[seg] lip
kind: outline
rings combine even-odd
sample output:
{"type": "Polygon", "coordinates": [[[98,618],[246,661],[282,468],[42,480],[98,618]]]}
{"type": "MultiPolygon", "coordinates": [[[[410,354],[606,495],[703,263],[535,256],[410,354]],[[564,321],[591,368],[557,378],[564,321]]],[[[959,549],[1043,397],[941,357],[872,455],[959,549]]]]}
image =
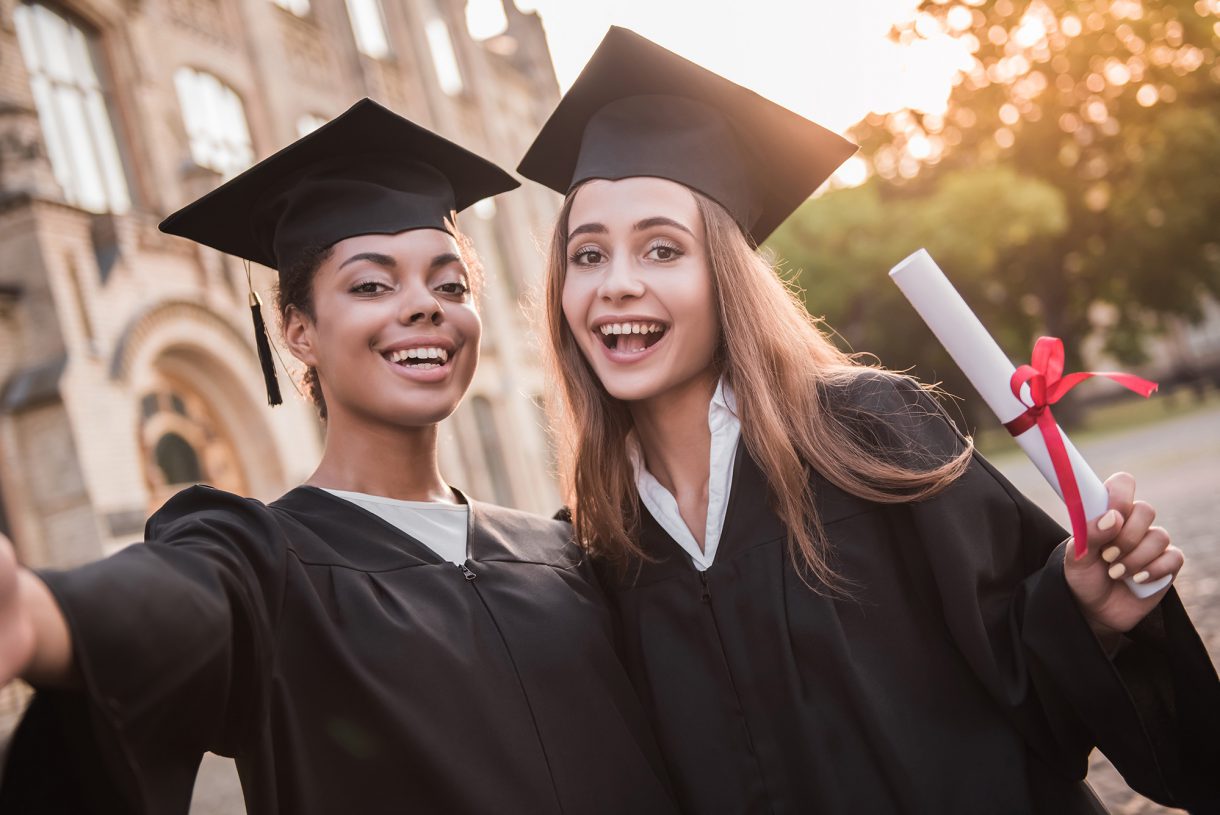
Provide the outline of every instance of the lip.
{"type": "Polygon", "coordinates": [[[457,351],[457,345],[453,340],[439,335],[417,337],[401,340],[376,350],[385,365],[389,367],[395,375],[416,383],[432,384],[444,381],[450,376],[457,351]],[[390,353],[421,347],[437,347],[445,350],[448,355],[446,362],[434,368],[418,369],[391,362],[387,357],[390,353]]]}

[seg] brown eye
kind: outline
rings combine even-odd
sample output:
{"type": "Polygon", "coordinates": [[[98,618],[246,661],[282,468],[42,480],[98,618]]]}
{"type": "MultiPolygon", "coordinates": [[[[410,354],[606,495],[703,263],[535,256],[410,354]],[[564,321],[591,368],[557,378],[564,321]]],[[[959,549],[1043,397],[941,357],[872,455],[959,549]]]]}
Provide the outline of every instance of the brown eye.
{"type": "Polygon", "coordinates": [[[599,250],[592,248],[582,248],[574,253],[570,258],[570,262],[576,265],[585,266],[596,265],[602,263],[605,259],[605,255],[599,250]]]}
{"type": "Polygon", "coordinates": [[[669,262],[677,259],[684,254],[678,246],[667,243],[659,243],[652,246],[649,250],[646,256],[650,259],[662,262],[669,262]]]}

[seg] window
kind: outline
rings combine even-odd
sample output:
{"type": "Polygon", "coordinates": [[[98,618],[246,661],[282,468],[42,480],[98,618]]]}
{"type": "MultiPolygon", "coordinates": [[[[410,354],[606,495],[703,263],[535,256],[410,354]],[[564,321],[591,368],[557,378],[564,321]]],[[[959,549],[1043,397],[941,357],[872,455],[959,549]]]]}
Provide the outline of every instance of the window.
{"type": "Polygon", "coordinates": [[[74,22],[45,6],[34,3],[19,3],[14,12],[14,21],[54,174],[69,203],[94,212],[124,212],[130,207],[129,192],[115,137],[105,92],[100,80],[102,73],[92,37],[74,22]]]}
{"type": "Polygon", "coordinates": [[[503,0],[469,0],[466,4],[466,20],[468,32],[473,39],[482,41],[503,34],[509,25],[504,7],[503,0]]]}
{"type": "Polygon", "coordinates": [[[434,2],[429,2],[428,20],[425,24],[425,34],[436,70],[438,83],[444,93],[451,95],[461,94],[464,89],[464,83],[448,26],[434,2]]]}
{"type": "Polygon", "coordinates": [[[297,123],[297,132],[298,138],[303,137],[316,130],[328,121],[327,118],[317,114],[307,113],[298,118],[297,123]]]}
{"type": "Polygon", "coordinates": [[[206,483],[240,494],[246,491],[246,482],[233,445],[202,396],[176,380],[163,379],[140,399],[140,425],[139,434],[146,480],[150,488],[151,507],[158,506],[185,484],[206,483]]]}
{"type": "Polygon", "coordinates": [[[203,481],[202,468],[193,447],[180,435],[173,432],[167,432],[158,439],[154,451],[155,461],[167,485],[193,484],[203,481]]]}
{"type": "Polygon", "coordinates": [[[278,6],[290,12],[299,17],[303,17],[310,13],[310,0],[271,0],[278,6]]]}
{"type": "Polygon", "coordinates": [[[213,170],[228,179],[253,163],[253,150],[241,100],[233,90],[212,75],[186,67],[178,68],[174,78],[181,110],[189,139],[191,155],[197,165],[213,170]]]}
{"type": "Polygon", "coordinates": [[[386,58],[390,52],[383,13],[379,0],[346,0],[353,31],[359,50],[366,55],[376,59],[386,58]]]}
{"type": "Polygon", "coordinates": [[[477,201],[472,207],[473,213],[483,220],[490,220],[496,215],[497,207],[494,199],[489,197],[477,201]]]}

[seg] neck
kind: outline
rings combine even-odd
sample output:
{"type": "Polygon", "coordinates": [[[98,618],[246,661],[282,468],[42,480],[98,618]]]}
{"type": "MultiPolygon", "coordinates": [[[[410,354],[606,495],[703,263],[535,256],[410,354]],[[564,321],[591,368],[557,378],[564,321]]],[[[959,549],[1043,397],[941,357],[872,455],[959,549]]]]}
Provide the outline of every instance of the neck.
{"type": "Polygon", "coordinates": [[[706,491],[709,478],[711,435],[708,423],[709,403],[715,392],[718,380],[711,372],[651,399],[631,403],[630,409],[646,465],[650,473],[675,496],[706,491]]]}
{"type": "Polygon", "coordinates": [[[373,424],[342,414],[329,415],[324,453],[318,467],[306,482],[310,486],[370,494],[395,499],[417,501],[455,502],[455,496],[440,474],[437,457],[438,426],[434,424],[407,428],[373,424]]]}

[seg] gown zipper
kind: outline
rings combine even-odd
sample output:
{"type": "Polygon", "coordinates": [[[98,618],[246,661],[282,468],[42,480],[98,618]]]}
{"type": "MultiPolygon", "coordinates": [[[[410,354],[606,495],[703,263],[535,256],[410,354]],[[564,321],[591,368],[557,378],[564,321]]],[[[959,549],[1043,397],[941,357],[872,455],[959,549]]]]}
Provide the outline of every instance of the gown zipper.
{"type": "Polygon", "coordinates": [[[733,695],[745,732],[748,751],[754,762],[758,780],[767,810],[774,813],[774,806],[754,743],[753,735],[749,726],[749,721],[733,676],[714,606],[711,603],[711,590],[706,570],[697,572],[701,583],[701,600],[706,606],[715,633],[715,637],[724,666],[729,687],[733,695]]]}
{"type": "Polygon", "coordinates": [[[456,565],[466,582],[470,583],[498,635],[518,683],[521,695],[534,727],[542,756],[551,784],[557,812],[563,815],[564,809],[552,765],[540,727],[518,666],[501,627],[485,597],[474,582],[478,575],[464,563],[456,565]]]}

